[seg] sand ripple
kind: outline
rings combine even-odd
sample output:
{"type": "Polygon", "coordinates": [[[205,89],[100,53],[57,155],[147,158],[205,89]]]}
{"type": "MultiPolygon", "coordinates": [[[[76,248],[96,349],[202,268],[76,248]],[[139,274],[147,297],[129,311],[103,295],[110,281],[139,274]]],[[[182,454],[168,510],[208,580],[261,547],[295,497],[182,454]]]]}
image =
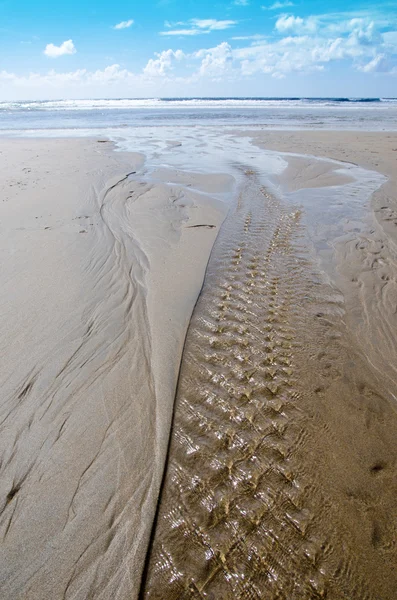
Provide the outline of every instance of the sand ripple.
{"type": "Polygon", "coordinates": [[[145,580],[143,596],[152,599],[211,598],[308,600],[318,598],[371,600],[393,598],[397,583],[393,567],[393,528],[388,528],[388,513],[394,502],[390,488],[389,455],[397,429],[395,413],[380,382],[352,346],[343,323],[344,309],[343,296],[322,278],[308,249],[299,209],[282,203],[260,186],[254,172],[248,171],[235,211],[230,215],[216,243],[203,290],[190,325],[179,382],[168,465],[145,580]]]}

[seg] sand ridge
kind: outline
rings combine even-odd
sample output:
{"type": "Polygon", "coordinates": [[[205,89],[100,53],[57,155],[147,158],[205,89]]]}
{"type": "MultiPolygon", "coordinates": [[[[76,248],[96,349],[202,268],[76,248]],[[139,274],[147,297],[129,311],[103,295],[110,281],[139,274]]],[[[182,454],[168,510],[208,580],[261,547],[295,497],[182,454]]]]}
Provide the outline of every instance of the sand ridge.
{"type": "Polygon", "coordinates": [[[1,518],[1,598],[110,598],[133,597],[137,592],[163,470],[177,376],[186,328],[203,280],[207,259],[226,210],[218,201],[184,186],[148,183],[138,176],[144,161],[141,155],[114,153],[110,146],[92,140],[18,140],[2,142],[2,215],[4,280],[2,290],[1,518]],[[193,226],[209,222],[214,228],[193,226]]]}

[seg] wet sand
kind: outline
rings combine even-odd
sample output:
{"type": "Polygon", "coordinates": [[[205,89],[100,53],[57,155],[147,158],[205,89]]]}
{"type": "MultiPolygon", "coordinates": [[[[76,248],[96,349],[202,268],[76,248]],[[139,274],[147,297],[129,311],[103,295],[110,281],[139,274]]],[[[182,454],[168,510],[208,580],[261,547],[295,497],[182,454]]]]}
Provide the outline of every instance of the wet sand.
{"type": "Polygon", "coordinates": [[[114,146],[92,140],[1,140],[0,207],[3,262],[0,291],[1,320],[0,491],[0,598],[59,599],[189,598],[395,600],[397,489],[396,476],[397,392],[395,387],[397,275],[395,163],[397,135],[326,132],[249,132],[240,136],[195,134],[192,128],[187,139],[152,148],[157,161],[148,166],[143,155],[112,151],[114,146]],[[215,145],[227,147],[234,164],[223,172],[215,145]],[[188,144],[196,143],[201,172],[195,170],[188,144]],[[261,147],[287,154],[266,155],[246,141],[245,134],[261,147]],[[173,423],[166,472],[159,497],[172,417],[173,423]],[[176,161],[185,168],[169,165],[167,152],[179,152],[176,161]],[[212,174],[202,170],[214,150],[212,174]],[[203,289],[189,324],[212,249],[203,289]],[[233,201],[225,221],[226,207],[220,200],[227,197],[233,201]],[[391,178],[383,186],[373,170],[391,178]],[[187,329],[175,405],[175,389],[187,329]],[[366,197],[379,187],[370,203],[366,197]]]}
{"type": "MultiPolygon", "coordinates": [[[[396,357],[396,179],[397,136],[393,134],[362,134],[327,132],[269,132],[253,135],[255,143],[265,148],[355,162],[390,176],[357,220],[357,211],[341,213],[338,224],[312,203],[295,204],[261,185],[260,174],[248,166],[238,199],[215,244],[203,288],[188,331],[178,387],[168,463],[144,581],[143,596],[152,599],[233,598],[367,600],[393,600],[396,596],[397,450],[396,357]],[[326,253],[319,240],[329,242],[326,253]],[[313,208],[317,219],[309,218],[313,208]]],[[[337,183],[328,170],[312,164],[314,160],[292,157],[288,168],[277,181],[291,190],[317,188],[317,203],[327,201],[326,190],[337,183]]]]}
{"type": "Polygon", "coordinates": [[[272,150],[309,153],[316,156],[326,157],[357,164],[367,169],[380,172],[388,177],[385,183],[375,191],[362,220],[365,224],[356,223],[361,230],[357,236],[353,232],[335,246],[336,271],[332,274],[339,289],[343,292],[349,331],[354,338],[354,343],[365,353],[367,361],[380,377],[388,380],[391,395],[397,400],[397,392],[394,387],[397,375],[396,315],[397,287],[397,134],[390,132],[379,134],[360,132],[291,132],[290,135],[276,134],[253,136],[254,143],[272,150]]]}

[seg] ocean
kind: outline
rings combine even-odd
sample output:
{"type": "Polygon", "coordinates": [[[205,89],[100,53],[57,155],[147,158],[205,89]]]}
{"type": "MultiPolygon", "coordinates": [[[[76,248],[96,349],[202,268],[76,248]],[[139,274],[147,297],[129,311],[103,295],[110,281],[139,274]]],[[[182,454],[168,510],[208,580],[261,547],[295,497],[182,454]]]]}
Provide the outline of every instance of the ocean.
{"type": "Polygon", "coordinates": [[[33,132],[53,130],[78,130],[93,129],[98,130],[161,126],[223,125],[239,127],[251,126],[278,129],[332,129],[376,131],[383,130],[397,130],[397,98],[236,98],[223,98],[103,99],[30,101],[0,102],[0,131],[2,135],[17,135],[21,132],[33,132]]]}

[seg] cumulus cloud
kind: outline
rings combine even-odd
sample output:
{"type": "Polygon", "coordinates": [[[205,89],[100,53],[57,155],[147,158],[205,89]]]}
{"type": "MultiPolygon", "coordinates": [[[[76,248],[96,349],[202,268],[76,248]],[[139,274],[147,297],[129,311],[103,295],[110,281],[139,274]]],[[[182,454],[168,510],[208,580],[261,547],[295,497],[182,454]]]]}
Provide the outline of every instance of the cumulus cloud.
{"type": "Polygon", "coordinates": [[[349,39],[354,43],[361,45],[372,45],[377,43],[381,41],[381,37],[379,32],[377,30],[374,22],[372,21],[366,23],[363,19],[352,19],[349,24],[350,30],[349,39]]]}
{"type": "Polygon", "coordinates": [[[202,61],[197,74],[201,77],[209,77],[213,79],[226,76],[224,75],[233,69],[233,55],[231,46],[228,43],[224,42],[213,48],[198,50],[192,57],[202,59],[202,61]]]}
{"type": "Polygon", "coordinates": [[[81,84],[87,76],[87,71],[84,69],[80,69],[75,71],[59,73],[54,70],[51,70],[45,74],[33,72],[22,76],[11,73],[4,70],[0,72],[0,81],[7,81],[9,84],[19,88],[50,87],[58,88],[67,84],[69,85],[74,83],[81,84]]]}
{"type": "Polygon", "coordinates": [[[51,43],[47,45],[44,51],[45,55],[51,58],[55,58],[59,57],[63,55],[70,55],[76,53],[76,49],[72,40],[70,39],[63,42],[60,46],[56,46],[51,43]]]}
{"type": "Polygon", "coordinates": [[[77,89],[84,91],[92,88],[99,89],[103,88],[109,90],[111,86],[117,87],[121,85],[128,86],[136,86],[143,85],[151,82],[151,74],[149,68],[147,72],[135,73],[122,67],[118,64],[114,64],[101,69],[90,71],[86,69],[78,69],[74,71],[64,72],[58,72],[52,69],[46,73],[40,73],[32,72],[26,75],[21,76],[4,70],[0,72],[0,83],[5,81],[9,85],[19,89],[24,88],[30,89],[34,88],[39,90],[44,89],[65,90],[66,85],[68,90],[77,89]]]}
{"type": "Polygon", "coordinates": [[[392,66],[389,60],[385,54],[379,54],[370,61],[364,65],[360,66],[359,68],[362,72],[369,73],[383,73],[392,71],[392,66]]]}
{"type": "Polygon", "coordinates": [[[77,85],[80,87],[89,86],[93,84],[106,85],[123,82],[130,80],[137,79],[136,75],[126,69],[122,69],[117,63],[106,67],[102,70],[90,71],[86,69],[78,69],[74,71],[66,72],[57,72],[53,69],[44,74],[32,72],[27,75],[21,76],[5,71],[0,71],[0,81],[7,81],[18,87],[40,87],[45,86],[55,88],[61,88],[66,85],[70,86],[77,85]]]}
{"type": "Polygon", "coordinates": [[[196,35],[207,34],[213,31],[228,29],[236,25],[238,21],[232,20],[202,19],[192,19],[188,22],[179,22],[173,25],[175,26],[182,26],[182,28],[175,29],[169,22],[164,23],[168,30],[160,32],[160,35],[167,36],[192,36],[196,35]]]}
{"type": "Polygon", "coordinates": [[[113,26],[113,29],[118,30],[125,29],[130,27],[134,24],[134,20],[132,19],[128,19],[130,20],[123,21],[113,26]]]}
{"type": "MultiPolygon", "coordinates": [[[[188,54],[179,49],[169,49],[155,54],[141,71],[133,72],[116,64],[94,71],[83,69],[61,73],[52,70],[45,74],[33,73],[21,76],[5,71],[0,72],[0,82],[7,83],[2,88],[16,91],[15,96],[23,97],[23,88],[35,88],[36,92],[54,89],[53,95],[58,95],[60,90],[70,90],[70,94],[88,96],[93,90],[99,94],[113,90],[145,95],[160,90],[163,83],[172,85],[181,84],[182,89],[190,90],[189,86],[205,81],[228,81],[241,82],[242,90],[246,79],[265,75],[277,78],[287,77],[291,73],[303,74],[324,71],[334,62],[344,61],[347,66],[368,76],[397,76],[397,33],[396,28],[387,32],[375,20],[368,17],[335,18],[331,20],[323,15],[312,16],[304,19],[293,15],[282,15],[277,18],[273,32],[264,38],[261,34],[234,37],[240,42],[235,48],[232,41],[206,47],[188,54]]],[[[188,23],[188,30],[193,29],[204,32],[227,30],[235,21],[202,20],[196,19],[188,23]]],[[[76,51],[71,39],[58,46],[48,45],[46,54],[53,57],[76,51]]],[[[168,23],[168,28],[172,31],[183,23],[168,23]]]]}
{"type": "Polygon", "coordinates": [[[114,64],[104,68],[103,70],[97,70],[92,72],[86,71],[84,72],[84,76],[88,84],[93,84],[108,85],[114,83],[119,83],[123,81],[127,81],[132,78],[137,77],[127,69],[122,69],[119,64],[114,64]]]}
{"type": "Polygon", "coordinates": [[[161,77],[167,74],[173,67],[173,61],[179,61],[185,57],[184,53],[180,50],[174,51],[170,49],[160,53],[156,53],[157,59],[150,59],[145,67],[143,71],[144,75],[151,77],[161,77]]]}
{"type": "Polygon", "coordinates": [[[311,16],[305,19],[298,16],[296,17],[292,15],[281,15],[277,20],[275,26],[276,30],[281,33],[285,33],[289,32],[296,33],[308,32],[313,33],[317,30],[317,22],[315,17],[311,16]]]}
{"type": "Polygon", "coordinates": [[[275,36],[262,39],[253,39],[250,45],[233,50],[233,60],[239,62],[240,71],[244,77],[251,77],[258,73],[266,73],[278,78],[292,72],[307,73],[324,70],[328,64],[337,61],[349,61],[353,69],[368,73],[382,73],[397,74],[397,53],[394,44],[396,40],[395,32],[390,32],[391,36],[381,32],[375,22],[367,17],[335,20],[331,24],[325,16],[311,16],[305,19],[290,15],[281,15],[275,23],[275,36]]]}

